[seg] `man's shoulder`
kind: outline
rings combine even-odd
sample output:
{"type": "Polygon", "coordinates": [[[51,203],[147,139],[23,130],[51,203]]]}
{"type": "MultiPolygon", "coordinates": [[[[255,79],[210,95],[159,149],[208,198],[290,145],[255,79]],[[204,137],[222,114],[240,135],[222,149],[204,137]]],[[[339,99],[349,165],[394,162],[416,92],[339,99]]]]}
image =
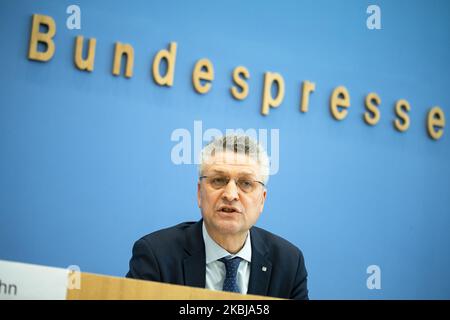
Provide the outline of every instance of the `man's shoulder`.
{"type": "Polygon", "coordinates": [[[141,237],[138,241],[143,241],[153,243],[158,242],[163,243],[167,245],[171,243],[177,242],[177,240],[184,241],[186,232],[194,227],[198,222],[192,221],[180,223],[174,226],[158,230],[141,237]]]}
{"type": "Polygon", "coordinates": [[[277,235],[262,228],[253,226],[251,230],[252,234],[252,242],[255,241],[259,242],[259,244],[265,246],[269,252],[277,255],[279,254],[284,256],[289,255],[293,256],[298,257],[303,255],[301,250],[295,245],[282,237],[277,235]]]}

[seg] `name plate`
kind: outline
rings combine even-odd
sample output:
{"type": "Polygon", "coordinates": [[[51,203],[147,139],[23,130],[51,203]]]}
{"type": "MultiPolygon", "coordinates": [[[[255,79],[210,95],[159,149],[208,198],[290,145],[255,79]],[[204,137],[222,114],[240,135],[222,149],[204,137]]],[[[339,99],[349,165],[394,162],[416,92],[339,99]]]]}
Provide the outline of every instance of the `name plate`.
{"type": "Polygon", "coordinates": [[[69,271],[68,269],[57,268],[33,265],[23,263],[4,261],[0,260],[0,300],[28,300],[32,299],[47,300],[66,300],[69,271]]]}

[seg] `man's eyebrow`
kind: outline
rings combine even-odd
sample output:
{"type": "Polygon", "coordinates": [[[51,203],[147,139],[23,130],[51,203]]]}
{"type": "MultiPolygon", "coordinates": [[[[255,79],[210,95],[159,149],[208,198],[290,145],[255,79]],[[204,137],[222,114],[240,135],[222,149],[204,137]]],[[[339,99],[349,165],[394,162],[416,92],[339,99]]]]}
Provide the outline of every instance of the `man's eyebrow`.
{"type": "MultiPolygon", "coordinates": [[[[239,176],[243,176],[254,177],[255,175],[256,174],[250,171],[243,171],[238,173],[239,176]]],[[[210,170],[214,173],[222,174],[226,175],[230,173],[222,170],[216,169],[212,169],[214,170],[210,170]]]]}
{"type": "Polygon", "coordinates": [[[255,174],[252,172],[241,172],[237,175],[241,176],[250,177],[255,177],[255,174]]]}
{"type": "Polygon", "coordinates": [[[221,170],[215,169],[213,169],[212,172],[222,174],[229,174],[226,172],[221,170]]]}

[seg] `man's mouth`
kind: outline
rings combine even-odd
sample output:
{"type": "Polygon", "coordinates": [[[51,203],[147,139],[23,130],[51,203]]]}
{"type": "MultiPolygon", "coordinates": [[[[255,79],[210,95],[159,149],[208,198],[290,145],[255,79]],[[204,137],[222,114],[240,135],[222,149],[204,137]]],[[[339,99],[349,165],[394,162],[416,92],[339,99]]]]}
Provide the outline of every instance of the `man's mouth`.
{"type": "Polygon", "coordinates": [[[240,213],[240,210],[234,207],[230,206],[221,206],[218,211],[228,213],[240,213]]]}

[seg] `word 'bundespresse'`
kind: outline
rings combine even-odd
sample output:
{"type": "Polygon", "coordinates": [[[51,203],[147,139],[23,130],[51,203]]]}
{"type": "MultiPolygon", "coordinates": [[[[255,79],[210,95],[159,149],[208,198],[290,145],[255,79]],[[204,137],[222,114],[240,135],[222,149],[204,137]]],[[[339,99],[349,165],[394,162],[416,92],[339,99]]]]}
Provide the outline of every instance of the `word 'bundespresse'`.
{"type": "MultiPolygon", "coordinates": [[[[53,38],[56,33],[56,25],[53,17],[37,14],[33,14],[32,19],[32,26],[29,46],[28,59],[45,62],[50,60],[54,55],[56,46],[53,38]],[[46,45],[45,51],[38,51],[39,43],[46,45]],[[47,26],[47,32],[40,31],[41,26],[47,26]]],[[[168,49],[163,49],[158,52],[153,59],[152,70],[153,79],[157,85],[172,87],[174,79],[177,49],[177,42],[171,42],[168,49]],[[167,64],[163,75],[160,70],[162,62],[167,64]]],[[[281,74],[274,72],[264,72],[263,93],[261,107],[261,114],[267,116],[271,108],[276,108],[280,106],[284,98],[285,92],[285,83],[281,74]]],[[[200,94],[206,94],[211,88],[214,77],[214,68],[212,62],[205,58],[197,61],[192,72],[192,81],[195,91],[200,94]]],[[[88,42],[87,56],[83,57],[84,36],[76,36],[75,41],[75,49],[74,58],[75,66],[80,70],[90,72],[94,70],[96,39],[91,37],[88,42]]],[[[125,77],[131,78],[133,74],[134,58],[134,50],[131,45],[117,42],[115,44],[112,74],[117,76],[121,75],[121,69],[122,58],[125,57],[125,77]]],[[[341,121],[346,118],[350,104],[350,95],[345,86],[337,86],[330,95],[330,111],[335,120],[341,121]]],[[[249,86],[247,81],[250,77],[250,71],[244,66],[237,66],[232,73],[232,79],[234,84],[230,89],[231,96],[238,100],[243,100],[249,95],[249,86]]],[[[434,106],[427,111],[426,128],[430,138],[437,140],[443,136],[445,124],[445,114],[439,106],[434,106]]],[[[394,128],[402,133],[408,130],[411,121],[408,113],[412,108],[406,99],[399,99],[395,104],[394,109],[396,117],[393,121],[394,128]]],[[[374,126],[379,122],[381,114],[379,107],[381,100],[377,93],[371,92],[365,98],[365,106],[366,110],[363,116],[365,122],[369,125],[374,126]]],[[[308,112],[310,95],[315,91],[315,83],[307,80],[302,82],[301,91],[300,111],[304,113],[308,112]]]]}

